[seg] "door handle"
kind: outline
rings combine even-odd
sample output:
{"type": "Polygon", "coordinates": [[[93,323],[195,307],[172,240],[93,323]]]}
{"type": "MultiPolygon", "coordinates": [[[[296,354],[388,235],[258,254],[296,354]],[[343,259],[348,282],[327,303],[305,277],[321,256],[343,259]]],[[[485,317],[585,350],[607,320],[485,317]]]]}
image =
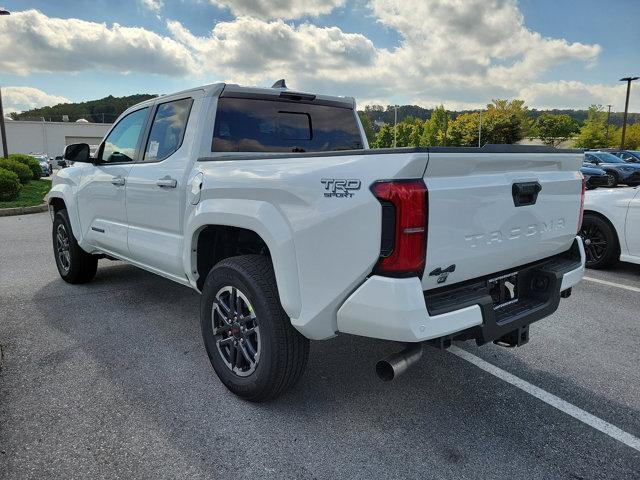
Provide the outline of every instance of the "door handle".
{"type": "Polygon", "coordinates": [[[156,184],[160,187],[165,188],[176,188],[177,184],[177,180],[169,177],[165,177],[167,178],[162,178],[157,180],[156,184]]]}
{"type": "Polygon", "coordinates": [[[112,184],[117,186],[121,186],[125,185],[125,178],[121,176],[118,176],[113,178],[112,177],[111,182],[112,184]]]}

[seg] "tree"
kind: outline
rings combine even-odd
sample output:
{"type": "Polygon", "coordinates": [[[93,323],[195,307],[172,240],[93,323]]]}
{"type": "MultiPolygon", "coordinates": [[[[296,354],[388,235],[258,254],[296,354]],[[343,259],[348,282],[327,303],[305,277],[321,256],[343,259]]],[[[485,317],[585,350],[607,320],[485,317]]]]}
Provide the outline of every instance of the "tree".
{"type": "Polygon", "coordinates": [[[530,127],[531,123],[528,116],[528,109],[524,104],[524,100],[512,100],[499,99],[491,101],[493,102],[487,105],[487,110],[483,113],[482,124],[482,144],[511,144],[516,143],[525,137],[530,127]]]}
{"type": "Polygon", "coordinates": [[[547,113],[543,113],[538,117],[529,133],[530,137],[540,138],[545,145],[549,145],[555,147],[572,137],[579,130],[577,125],[573,121],[569,115],[559,115],[547,113]]]}
{"type": "Polygon", "coordinates": [[[369,145],[372,145],[375,139],[375,129],[373,123],[369,118],[364,112],[358,112],[359,117],[369,145]]]}
{"type": "Polygon", "coordinates": [[[574,145],[579,148],[584,148],[588,149],[605,147],[607,143],[606,126],[606,116],[601,105],[593,105],[589,108],[588,117],[575,140],[574,145]]]}
{"type": "Polygon", "coordinates": [[[412,126],[411,133],[409,139],[409,146],[413,147],[417,147],[421,145],[420,141],[425,123],[418,119],[412,126]]]}
{"type": "Polygon", "coordinates": [[[394,136],[393,131],[393,127],[389,125],[383,125],[378,133],[375,138],[373,145],[374,148],[388,148],[393,146],[394,136]]]}
{"type": "MultiPolygon", "coordinates": [[[[640,150],[640,122],[638,122],[627,126],[625,137],[625,149],[632,150],[640,150]]],[[[610,132],[609,139],[609,147],[619,148],[621,144],[621,138],[622,128],[618,128],[614,132],[610,132]]]]}
{"type": "Polygon", "coordinates": [[[478,146],[478,136],[480,115],[477,111],[472,113],[464,113],[460,115],[452,122],[450,122],[447,137],[449,145],[460,146],[478,146]]]}
{"type": "Polygon", "coordinates": [[[396,127],[397,136],[396,147],[405,147],[410,145],[410,140],[414,124],[403,121],[398,123],[396,127]]]}
{"type": "Polygon", "coordinates": [[[439,105],[432,113],[429,121],[431,129],[431,133],[435,140],[435,144],[443,146],[447,144],[447,133],[449,121],[449,116],[443,105],[439,105]]]}

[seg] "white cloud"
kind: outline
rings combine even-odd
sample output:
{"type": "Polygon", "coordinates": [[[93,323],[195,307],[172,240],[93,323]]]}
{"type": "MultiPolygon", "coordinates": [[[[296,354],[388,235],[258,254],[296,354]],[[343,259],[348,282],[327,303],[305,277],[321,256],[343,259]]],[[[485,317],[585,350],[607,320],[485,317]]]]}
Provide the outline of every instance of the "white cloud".
{"type": "MultiPolygon", "coordinates": [[[[337,27],[321,27],[305,22],[285,22],[277,17],[290,19],[323,14],[345,4],[345,0],[214,0],[239,16],[231,21],[216,23],[208,35],[197,36],[177,21],[167,21],[170,38],[141,28],[102,24],[73,19],[67,20],[50,18],[34,10],[19,12],[3,19],[3,33],[0,37],[0,72],[28,75],[33,72],[76,72],[84,70],[154,73],[186,78],[195,75],[238,83],[267,85],[284,76],[292,89],[348,95],[361,99],[384,99],[385,103],[413,103],[430,106],[442,103],[450,108],[482,106],[495,98],[523,97],[532,107],[585,107],[592,103],[612,103],[615,109],[623,97],[622,85],[609,86],[571,81],[541,82],[542,75],[559,65],[567,62],[588,67],[596,62],[601,50],[599,45],[574,42],[561,38],[547,38],[528,28],[515,0],[370,0],[368,6],[382,27],[396,30],[401,41],[395,48],[379,48],[363,34],[346,32],[337,27]]],[[[160,8],[164,0],[141,0],[149,9],[160,8]]]]}
{"type": "Polygon", "coordinates": [[[19,112],[39,107],[56,105],[62,103],[66,103],[71,102],[67,98],[49,94],[39,89],[30,87],[9,86],[2,88],[2,97],[4,110],[5,114],[13,112],[19,112]]]}
{"type": "MultiPolygon", "coordinates": [[[[614,86],[599,84],[587,84],[576,81],[557,81],[544,83],[535,83],[521,89],[518,95],[529,103],[539,108],[585,108],[592,104],[612,105],[612,111],[624,111],[624,104],[626,89],[626,83],[620,83],[614,86]]],[[[629,111],[640,112],[640,97],[637,84],[632,84],[632,90],[636,90],[630,98],[629,111]]]]}
{"type": "Polygon", "coordinates": [[[86,70],[111,70],[125,73],[134,71],[175,76],[183,76],[194,71],[195,67],[191,56],[185,46],[172,39],[138,27],[124,27],[115,23],[110,27],[104,24],[75,19],[51,18],[35,10],[27,10],[2,18],[2,35],[0,35],[0,72],[25,75],[35,72],[76,72],[86,70]]]}
{"type": "Polygon", "coordinates": [[[168,27],[176,39],[192,50],[194,56],[203,68],[242,83],[277,79],[284,75],[290,78],[300,79],[321,78],[346,78],[351,71],[374,66],[377,53],[372,41],[360,34],[343,33],[338,27],[318,27],[307,23],[297,26],[292,26],[280,20],[268,22],[250,17],[241,17],[233,21],[217,23],[208,37],[196,37],[178,22],[168,22],[168,27]]]}
{"type": "Polygon", "coordinates": [[[220,7],[229,9],[235,16],[249,16],[264,19],[295,19],[307,16],[315,17],[329,13],[336,8],[343,6],[347,0],[210,0],[212,4],[220,7]]]}
{"type": "Polygon", "coordinates": [[[164,5],[164,0],[140,0],[141,4],[148,9],[154,13],[159,14],[162,9],[164,5]]]}
{"type": "MultiPolygon", "coordinates": [[[[483,106],[492,99],[519,96],[525,87],[530,87],[538,82],[541,75],[556,66],[571,61],[592,65],[602,50],[599,45],[589,45],[558,38],[546,38],[526,27],[515,0],[423,0],[416,2],[401,0],[370,0],[370,10],[381,24],[398,32],[401,38],[400,44],[394,49],[378,48],[363,34],[345,32],[336,27],[319,27],[306,23],[291,25],[279,20],[272,21],[245,16],[216,24],[211,33],[204,37],[195,36],[178,22],[168,22],[168,27],[174,38],[190,50],[203,69],[234,82],[264,85],[285,76],[292,88],[351,95],[361,98],[386,98],[388,102],[414,102],[429,106],[441,103],[457,107],[483,106]]],[[[266,3],[250,3],[256,8],[249,10],[247,1],[233,2],[234,13],[259,14],[266,3]]],[[[532,101],[543,98],[527,91],[532,101]]],[[[271,7],[288,0],[268,2],[271,7]]]]}
{"type": "Polygon", "coordinates": [[[370,6],[374,14],[383,25],[397,30],[402,37],[402,44],[387,57],[387,69],[391,71],[404,71],[409,73],[398,78],[407,90],[425,90],[435,84],[436,89],[443,86],[453,91],[470,88],[489,88],[513,90],[534,80],[542,73],[554,66],[570,60],[593,62],[602,49],[597,45],[586,45],[579,43],[570,43],[563,39],[550,39],[528,29],[523,22],[523,17],[514,0],[425,0],[418,2],[409,2],[401,0],[371,0],[370,6]]]}

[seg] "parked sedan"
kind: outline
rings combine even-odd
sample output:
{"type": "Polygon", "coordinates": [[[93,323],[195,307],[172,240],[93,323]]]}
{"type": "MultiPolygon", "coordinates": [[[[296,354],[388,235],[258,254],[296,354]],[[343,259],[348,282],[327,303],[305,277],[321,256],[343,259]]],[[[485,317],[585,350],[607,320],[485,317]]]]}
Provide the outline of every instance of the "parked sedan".
{"type": "Polygon", "coordinates": [[[640,151],[626,150],[613,150],[609,152],[629,163],[640,163],[640,151]]]}
{"type": "Polygon", "coordinates": [[[579,233],[582,238],[586,256],[586,266],[590,268],[607,268],[619,260],[633,263],[640,264],[640,188],[635,188],[609,189],[602,189],[589,192],[585,195],[583,221],[579,233]]]}
{"type": "Polygon", "coordinates": [[[608,174],[602,169],[591,166],[584,165],[580,170],[583,175],[585,179],[586,188],[590,190],[594,189],[598,187],[603,187],[612,186],[614,180],[612,175],[608,174]]]}
{"type": "Polygon", "coordinates": [[[628,163],[619,157],[608,152],[598,151],[585,152],[584,162],[591,166],[595,166],[604,170],[609,174],[613,176],[614,181],[612,186],[616,186],[619,183],[625,184],[633,186],[640,185],[640,164],[632,163],[628,163]]]}
{"type": "Polygon", "coordinates": [[[49,164],[48,157],[45,155],[39,155],[35,154],[37,155],[32,155],[39,163],[40,166],[42,170],[43,176],[49,176],[51,172],[50,166],[49,164]]]}

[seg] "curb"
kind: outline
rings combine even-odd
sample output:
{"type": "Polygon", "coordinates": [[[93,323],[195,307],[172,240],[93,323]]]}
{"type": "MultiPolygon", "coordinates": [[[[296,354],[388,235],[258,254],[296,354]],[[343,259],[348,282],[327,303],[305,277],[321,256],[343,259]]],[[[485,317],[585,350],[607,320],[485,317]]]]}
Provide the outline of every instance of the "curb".
{"type": "Polygon", "coordinates": [[[0,209],[0,217],[9,216],[21,215],[26,214],[39,213],[48,211],[48,204],[44,203],[39,205],[26,207],[20,207],[8,208],[0,209]]]}

